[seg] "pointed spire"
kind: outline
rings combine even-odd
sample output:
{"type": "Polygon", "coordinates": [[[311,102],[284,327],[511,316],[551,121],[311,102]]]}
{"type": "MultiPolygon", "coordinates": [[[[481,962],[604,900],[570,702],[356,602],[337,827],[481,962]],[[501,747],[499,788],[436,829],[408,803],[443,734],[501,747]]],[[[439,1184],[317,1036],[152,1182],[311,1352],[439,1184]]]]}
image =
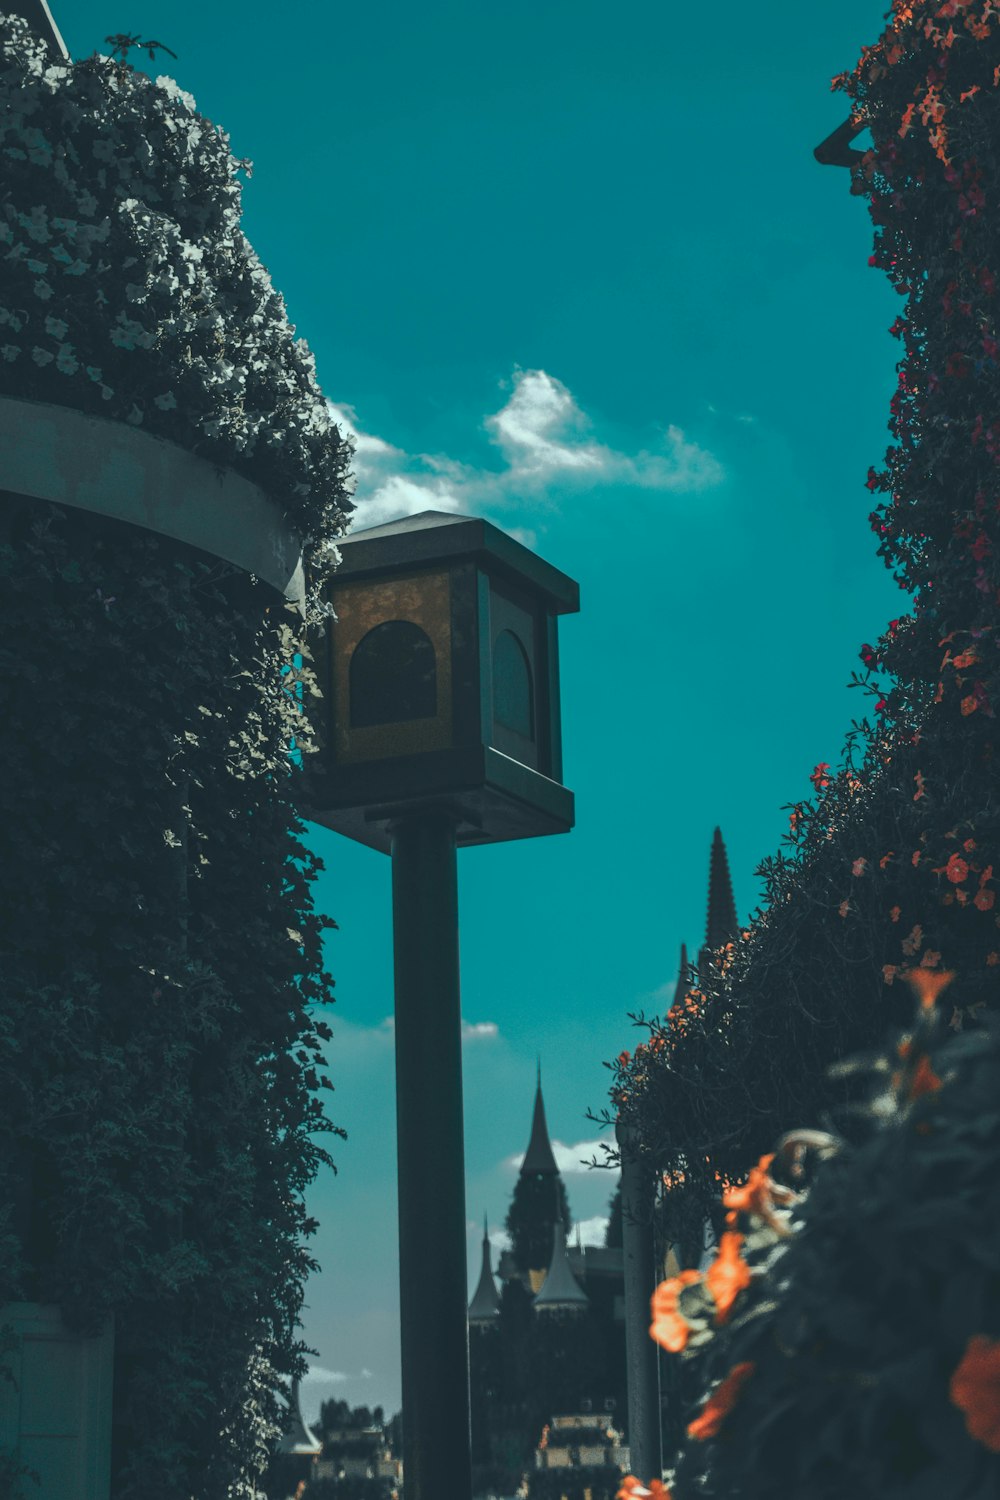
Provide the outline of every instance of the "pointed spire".
{"type": "Polygon", "coordinates": [[[300,1402],[300,1385],[297,1379],[293,1380],[289,1407],[290,1419],[287,1431],[280,1441],[279,1453],[302,1456],[314,1456],[322,1453],[322,1444],[309,1429],[302,1416],[300,1402]]]}
{"type": "Polygon", "coordinates": [[[683,1002],[691,988],[686,944],[681,943],[680,958],[677,978],[672,1005],[676,1005],[683,1002]]]}
{"type": "Polygon", "coordinates": [[[499,1302],[492,1270],[490,1245],[487,1220],[484,1214],[484,1233],[482,1245],[482,1266],[479,1281],[468,1310],[468,1320],[470,1324],[488,1325],[499,1315],[499,1302]]]}
{"type": "Polygon", "coordinates": [[[64,41],[51,13],[47,0],[4,0],[2,10],[19,16],[25,20],[33,31],[46,43],[55,60],[69,62],[70,57],[64,41]]]}
{"type": "Polygon", "coordinates": [[[531,1134],[524,1160],[520,1170],[522,1176],[537,1173],[558,1175],[558,1170],[549,1140],[542,1093],[539,1060],[537,1074],[536,1094],[531,1134]]]}
{"type": "Polygon", "coordinates": [[[574,1276],[570,1267],[567,1252],[565,1227],[560,1216],[555,1223],[552,1258],[544,1282],[533,1303],[536,1310],[545,1312],[560,1311],[583,1311],[589,1306],[587,1297],[574,1276]]]}
{"type": "Polygon", "coordinates": [[[735,937],[738,926],[726,851],[720,828],[716,827],[711,848],[707,921],[705,942],[699,954],[699,969],[703,971],[713,952],[735,937]]]}

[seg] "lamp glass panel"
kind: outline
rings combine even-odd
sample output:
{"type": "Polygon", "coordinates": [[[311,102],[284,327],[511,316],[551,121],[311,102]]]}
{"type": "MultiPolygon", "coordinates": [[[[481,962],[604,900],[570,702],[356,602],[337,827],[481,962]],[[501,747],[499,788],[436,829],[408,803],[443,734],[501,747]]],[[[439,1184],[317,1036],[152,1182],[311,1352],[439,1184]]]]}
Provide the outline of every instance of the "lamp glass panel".
{"type": "Polygon", "coordinates": [[[494,644],[493,661],[493,695],[494,717],[497,723],[531,740],[535,737],[533,690],[530,666],[526,651],[513,631],[506,629],[499,633],[494,644]]]}
{"type": "Polygon", "coordinates": [[[377,625],[362,638],[351,657],[349,672],[350,726],[360,728],[434,717],[437,713],[437,668],[434,647],[425,631],[411,621],[391,620],[377,625]]]}

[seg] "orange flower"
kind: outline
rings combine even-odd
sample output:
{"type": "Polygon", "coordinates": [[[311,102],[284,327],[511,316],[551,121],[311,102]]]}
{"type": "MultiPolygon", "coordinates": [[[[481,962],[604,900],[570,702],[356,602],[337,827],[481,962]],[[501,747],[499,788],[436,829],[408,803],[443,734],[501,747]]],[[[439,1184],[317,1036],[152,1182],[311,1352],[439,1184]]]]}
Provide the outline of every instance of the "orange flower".
{"type": "Polygon", "coordinates": [[[886,985],[891,985],[899,971],[898,965],[885,964],[882,970],[883,976],[883,980],[886,985]]]}
{"type": "Polygon", "coordinates": [[[984,887],[979,890],[974,898],[973,904],[977,908],[982,911],[990,910],[995,904],[995,892],[984,887]]]}
{"type": "Polygon", "coordinates": [[[945,873],[949,881],[955,884],[959,884],[967,878],[969,871],[968,863],[957,853],[953,853],[945,867],[945,873]]]}
{"type": "Polygon", "coordinates": [[[759,1212],[764,1205],[770,1206],[770,1185],[769,1170],[775,1156],[771,1153],[760,1158],[757,1165],[751,1169],[746,1183],[741,1186],[727,1188],[723,1195],[723,1205],[726,1209],[744,1212],[759,1212]]]}
{"type": "Polygon", "coordinates": [[[925,1094],[941,1088],[941,1080],[934,1072],[925,1053],[920,1058],[912,1078],[909,1093],[912,1101],[925,1094]]]}
{"type": "Polygon", "coordinates": [[[917,994],[923,1009],[928,1010],[933,1008],[938,996],[950,983],[954,977],[954,971],[937,972],[924,968],[915,968],[907,973],[905,977],[917,994]]]}
{"type": "Polygon", "coordinates": [[[863,857],[859,857],[852,862],[852,876],[856,878],[862,876],[866,869],[868,861],[863,857]]]}
{"type": "Polygon", "coordinates": [[[705,1280],[716,1304],[716,1322],[720,1324],[726,1321],[733,1304],[740,1292],[751,1283],[750,1269],[739,1254],[744,1235],[729,1231],[722,1234],[718,1255],[706,1273],[705,1280]]]}
{"type": "Polygon", "coordinates": [[[654,1292],[651,1302],[652,1321],[649,1332],[651,1338],[668,1351],[676,1353],[682,1351],[687,1344],[690,1328],[678,1309],[678,1299],[683,1288],[700,1281],[700,1272],[689,1269],[659,1284],[654,1292]]]}
{"type": "Polygon", "coordinates": [[[890,917],[892,922],[894,923],[898,922],[901,914],[901,908],[897,905],[890,908],[890,917]]]}
{"type": "Polygon", "coordinates": [[[1000,1452],[1000,1342],[983,1335],[975,1335],[969,1339],[964,1356],[952,1375],[950,1386],[950,1400],[965,1413],[966,1427],[971,1436],[993,1452],[1000,1452]]]}
{"type": "Polygon", "coordinates": [[[622,1485],[617,1493],[616,1500],[645,1500],[645,1497],[651,1497],[651,1500],[671,1500],[670,1492],[659,1479],[652,1479],[648,1485],[644,1484],[634,1476],[628,1475],[623,1480],[622,1485]]]}
{"type": "Polygon", "coordinates": [[[753,1362],[743,1362],[736,1365],[713,1392],[699,1416],[689,1424],[687,1430],[688,1436],[697,1440],[705,1440],[715,1436],[738,1399],[743,1385],[756,1368],[753,1362]]]}

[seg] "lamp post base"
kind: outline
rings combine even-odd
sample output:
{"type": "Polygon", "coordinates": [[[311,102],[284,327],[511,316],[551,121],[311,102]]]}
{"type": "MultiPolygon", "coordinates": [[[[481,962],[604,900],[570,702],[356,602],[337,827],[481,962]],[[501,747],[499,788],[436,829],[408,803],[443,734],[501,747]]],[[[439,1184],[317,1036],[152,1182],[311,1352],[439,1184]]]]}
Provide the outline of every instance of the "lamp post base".
{"type": "Polygon", "coordinates": [[[471,1486],[468,1344],[466,1308],[466,1234],[455,814],[438,806],[405,814],[391,828],[395,972],[395,1022],[404,1476],[408,1500],[470,1500],[471,1486]]]}

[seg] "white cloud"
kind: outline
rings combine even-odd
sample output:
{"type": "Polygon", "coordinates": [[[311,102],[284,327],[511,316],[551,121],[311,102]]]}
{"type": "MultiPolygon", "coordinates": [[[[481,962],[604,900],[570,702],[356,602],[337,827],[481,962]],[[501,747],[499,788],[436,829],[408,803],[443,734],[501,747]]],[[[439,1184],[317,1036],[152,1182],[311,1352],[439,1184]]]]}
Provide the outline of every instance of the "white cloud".
{"type": "Polygon", "coordinates": [[[304,1382],[317,1382],[334,1384],[346,1382],[351,1377],[346,1373],[327,1369],[321,1366],[311,1366],[303,1378],[304,1382]]]}
{"type": "MultiPolygon", "coordinates": [[[[332,416],[355,443],[356,506],[355,528],[364,528],[429,509],[470,512],[510,508],[511,504],[555,499],[554,491],[614,484],[666,492],[695,492],[718,484],[724,475],[716,457],[690,440],[673,423],[662,429],[656,446],[626,453],[595,438],[591,422],[565,384],[543,370],[514,370],[504,406],[484,418],[482,426],[503,462],[499,470],[465,464],[444,455],[411,454],[362,429],[354,407],[330,402],[332,416]]],[[[532,546],[534,533],[511,527],[511,534],[532,546]]]]}
{"type": "MultiPolygon", "coordinates": [[[[595,1160],[602,1168],[606,1157],[606,1147],[613,1148],[613,1143],[609,1137],[588,1140],[568,1145],[556,1139],[551,1140],[553,1154],[561,1175],[581,1175],[593,1170],[590,1164],[595,1160]]],[[[502,1165],[507,1169],[519,1171],[524,1159],[524,1151],[506,1158],[502,1165]]],[[[617,1168],[610,1169],[613,1173],[617,1168]]]]}
{"type": "MultiPolygon", "coordinates": [[[[500,1035],[497,1023],[489,1021],[472,1023],[463,1019],[461,1023],[462,1042],[472,1042],[497,1039],[500,1035]]],[[[355,1028],[384,1041],[394,1039],[395,1027],[394,1017],[390,1015],[385,1017],[375,1028],[355,1028]]]]}
{"type": "Polygon", "coordinates": [[[463,1020],[462,1025],[462,1041],[493,1040],[499,1036],[499,1029],[497,1023],[491,1022],[470,1023],[463,1020]]]}
{"type": "Polygon", "coordinates": [[[573,1245],[579,1242],[585,1246],[604,1247],[605,1239],[609,1220],[607,1216],[597,1215],[577,1222],[573,1227],[570,1238],[573,1245]]]}

